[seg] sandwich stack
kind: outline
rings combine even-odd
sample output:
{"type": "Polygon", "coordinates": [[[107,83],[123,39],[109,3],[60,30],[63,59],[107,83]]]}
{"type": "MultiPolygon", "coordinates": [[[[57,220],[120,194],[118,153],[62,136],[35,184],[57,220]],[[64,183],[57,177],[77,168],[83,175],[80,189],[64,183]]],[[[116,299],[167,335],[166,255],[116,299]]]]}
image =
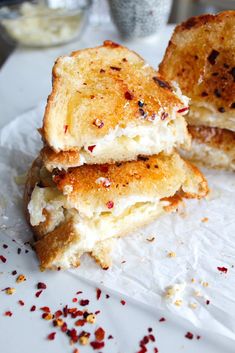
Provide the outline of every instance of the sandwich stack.
{"type": "Polygon", "coordinates": [[[78,51],[58,59],[53,68],[53,87],[47,103],[41,132],[44,142],[44,147],[30,169],[25,189],[25,202],[27,219],[36,237],[35,247],[42,269],[59,269],[79,266],[81,256],[85,253],[89,254],[106,270],[111,264],[111,253],[113,246],[113,239],[127,234],[157,218],[162,213],[176,210],[182,198],[201,198],[207,194],[208,189],[206,180],[197,168],[180,157],[174,148],[190,146],[190,138],[183,115],[188,111],[188,100],[177,87],[173,87],[167,82],[137,54],[120,45],[107,41],[100,47],[78,51]]]}
{"type": "Polygon", "coordinates": [[[185,22],[177,26],[170,41],[163,60],[159,67],[159,71],[166,79],[178,82],[183,93],[187,95],[191,100],[189,113],[186,118],[189,124],[189,130],[192,136],[192,150],[184,152],[184,156],[194,161],[209,167],[218,168],[235,171],[235,11],[226,11],[216,15],[204,15],[191,18],[185,22]]]}

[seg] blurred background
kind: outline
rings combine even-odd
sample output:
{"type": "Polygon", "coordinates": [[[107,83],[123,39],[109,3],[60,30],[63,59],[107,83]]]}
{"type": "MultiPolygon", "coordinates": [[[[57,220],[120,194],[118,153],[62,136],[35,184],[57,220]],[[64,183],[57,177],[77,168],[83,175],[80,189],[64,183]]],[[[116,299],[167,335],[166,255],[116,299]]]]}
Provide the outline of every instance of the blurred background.
{"type": "Polygon", "coordinates": [[[61,45],[79,38],[88,25],[106,26],[112,22],[115,26],[121,38],[128,40],[150,36],[161,29],[161,27],[167,23],[177,24],[190,17],[204,13],[216,13],[226,9],[235,9],[235,0],[40,0],[36,1],[4,0],[0,0],[0,68],[8,56],[16,46],[31,47],[47,47],[61,45]]]}

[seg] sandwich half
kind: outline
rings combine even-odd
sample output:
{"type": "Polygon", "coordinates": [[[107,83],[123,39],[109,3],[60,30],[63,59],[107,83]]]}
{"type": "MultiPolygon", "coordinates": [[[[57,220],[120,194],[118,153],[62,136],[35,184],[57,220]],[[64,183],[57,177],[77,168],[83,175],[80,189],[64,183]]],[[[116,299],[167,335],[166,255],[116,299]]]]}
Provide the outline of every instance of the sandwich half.
{"type": "Polygon", "coordinates": [[[200,160],[202,164],[215,168],[222,168],[234,170],[235,158],[235,45],[235,11],[226,11],[215,15],[204,15],[191,18],[185,22],[177,26],[170,41],[162,62],[159,67],[159,71],[168,81],[176,81],[179,85],[183,93],[190,98],[190,109],[186,119],[191,128],[193,138],[191,151],[184,154],[196,161],[200,160]],[[220,141],[221,145],[217,142],[220,141]]]}
{"type": "Polygon", "coordinates": [[[87,165],[62,171],[55,169],[52,174],[44,166],[40,157],[34,162],[29,172],[25,190],[25,207],[28,221],[32,228],[36,239],[35,247],[42,269],[64,269],[79,266],[81,257],[84,253],[88,253],[104,268],[108,268],[111,264],[111,257],[112,239],[123,236],[156,219],[159,215],[176,209],[182,197],[191,198],[200,198],[205,196],[208,191],[207,182],[197,168],[182,159],[175,151],[170,156],[163,153],[149,157],[141,157],[136,161],[99,165],[87,165]]]}
{"type": "Polygon", "coordinates": [[[122,46],[107,40],[103,45],[99,47],[77,51],[68,56],[60,57],[56,62],[53,69],[53,85],[52,92],[48,99],[41,132],[45,143],[41,156],[47,169],[51,171],[55,168],[64,169],[80,166],[84,164],[101,164],[119,161],[136,160],[138,155],[150,155],[159,153],[163,151],[169,153],[177,146],[190,145],[190,138],[183,115],[188,112],[188,98],[182,95],[178,87],[171,85],[166,81],[136,53],[122,46]]]}

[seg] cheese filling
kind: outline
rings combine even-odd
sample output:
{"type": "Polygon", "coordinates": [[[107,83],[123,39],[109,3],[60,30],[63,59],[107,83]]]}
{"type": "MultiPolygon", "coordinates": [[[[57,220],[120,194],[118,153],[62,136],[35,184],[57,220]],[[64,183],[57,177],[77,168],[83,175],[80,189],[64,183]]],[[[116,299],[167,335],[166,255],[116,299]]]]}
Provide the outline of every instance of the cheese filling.
{"type": "Polygon", "coordinates": [[[133,150],[136,155],[141,154],[156,154],[164,150],[169,152],[177,145],[187,144],[187,134],[188,136],[185,120],[182,116],[178,116],[178,118],[169,122],[159,121],[155,124],[139,126],[129,126],[125,128],[121,128],[118,126],[106,136],[96,141],[95,140],[84,146],[83,150],[81,152],[82,157],[86,160],[87,154],[92,154],[93,157],[106,153],[110,150],[116,154],[129,152],[133,150]],[[90,150],[90,145],[95,145],[94,149],[90,150]]]}
{"type": "Polygon", "coordinates": [[[36,226],[46,221],[46,217],[43,211],[45,209],[54,216],[50,220],[54,223],[48,225],[50,232],[59,225],[58,220],[62,223],[72,218],[75,231],[78,236],[78,240],[77,245],[73,245],[65,254],[63,259],[59,259],[64,263],[65,268],[72,263],[72,257],[76,257],[82,253],[91,251],[95,247],[96,243],[111,238],[116,237],[133,229],[135,224],[139,227],[142,219],[148,221],[153,220],[164,211],[164,207],[168,206],[171,203],[153,197],[153,198],[137,196],[133,196],[127,197],[119,202],[116,209],[99,210],[88,217],[87,215],[80,213],[78,209],[69,207],[66,201],[66,197],[55,189],[50,187],[42,188],[35,185],[28,208],[30,216],[30,222],[32,226],[36,226]],[[60,216],[63,211],[63,217],[60,216]],[[58,213],[59,217],[55,217],[58,213]]]}

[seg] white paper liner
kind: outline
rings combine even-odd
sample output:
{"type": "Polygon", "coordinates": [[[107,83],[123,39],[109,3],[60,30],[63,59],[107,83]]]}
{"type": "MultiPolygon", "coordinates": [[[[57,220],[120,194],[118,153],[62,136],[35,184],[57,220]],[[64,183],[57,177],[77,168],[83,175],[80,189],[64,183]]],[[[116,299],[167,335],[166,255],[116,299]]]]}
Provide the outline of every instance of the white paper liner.
{"type": "MultiPolygon", "coordinates": [[[[235,174],[226,172],[204,170],[208,180],[211,192],[207,200],[187,200],[185,209],[181,212],[164,216],[157,221],[144,228],[132,235],[116,241],[113,256],[113,267],[107,271],[102,271],[89,256],[84,256],[81,267],[71,271],[74,275],[78,275],[98,283],[102,282],[106,286],[156,308],[163,308],[190,321],[199,328],[210,330],[235,339],[235,186],[235,174]],[[169,286],[177,287],[181,288],[173,298],[165,299],[164,294],[169,286]],[[219,271],[216,267],[227,267],[227,274],[219,271]],[[174,305],[177,299],[183,301],[181,306],[174,305]],[[175,252],[176,256],[172,257],[167,256],[170,251],[175,252]],[[150,242],[145,239],[155,237],[154,241],[150,242]],[[208,222],[202,222],[203,218],[208,218],[208,222]],[[196,304],[196,308],[191,308],[191,304],[196,304]],[[205,304],[208,299],[210,304],[205,304]]],[[[45,102],[36,108],[22,115],[0,130],[0,162],[1,180],[0,197],[1,231],[22,244],[33,237],[24,219],[22,201],[23,186],[15,183],[14,177],[26,172],[42,145],[37,128],[41,127],[45,102]]]]}

